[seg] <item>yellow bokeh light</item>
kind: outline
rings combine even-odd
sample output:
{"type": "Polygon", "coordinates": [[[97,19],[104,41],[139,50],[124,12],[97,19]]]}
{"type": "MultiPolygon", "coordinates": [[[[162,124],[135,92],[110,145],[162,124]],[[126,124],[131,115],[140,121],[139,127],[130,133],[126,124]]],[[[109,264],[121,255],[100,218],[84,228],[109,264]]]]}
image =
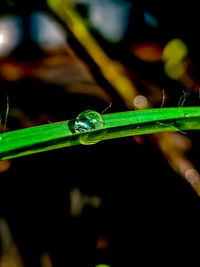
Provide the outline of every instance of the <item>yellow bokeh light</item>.
{"type": "Polygon", "coordinates": [[[164,48],[162,56],[164,62],[166,62],[176,64],[180,62],[186,58],[188,54],[188,49],[185,43],[180,39],[173,39],[169,41],[164,48]]]}
{"type": "Polygon", "coordinates": [[[164,67],[166,73],[170,78],[175,80],[179,79],[184,75],[186,67],[186,63],[185,65],[184,62],[179,63],[175,64],[170,62],[167,62],[164,67]]]}

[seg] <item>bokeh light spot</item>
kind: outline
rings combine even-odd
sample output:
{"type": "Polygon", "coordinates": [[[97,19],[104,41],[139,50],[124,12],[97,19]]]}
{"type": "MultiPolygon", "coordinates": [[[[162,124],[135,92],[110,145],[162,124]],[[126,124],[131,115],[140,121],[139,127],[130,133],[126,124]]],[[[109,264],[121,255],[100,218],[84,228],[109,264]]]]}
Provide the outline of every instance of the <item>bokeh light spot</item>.
{"type": "Polygon", "coordinates": [[[183,63],[174,64],[169,62],[165,64],[164,68],[167,75],[172,79],[176,80],[182,77],[185,72],[185,67],[187,66],[183,63]]]}
{"type": "Polygon", "coordinates": [[[154,28],[157,28],[159,24],[157,19],[150,13],[146,11],[144,13],[144,19],[146,23],[150,26],[154,28]]]}
{"type": "Polygon", "coordinates": [[[168,42],[164,48],[162,57],[164,61],[172,64],[172,63],[176,64],[182,61],[188,54],[188,49],[185,43],[180,39],[173,39],[168,42]]]}
{"type": "Polygon", "coordinates": [[[162,60],[162,47],[161,47],[155,42],[152,42],[143,44],[142,43],[136,44],[131,47],[131,51],[135,56],[144,61],[151,62],[163,61],[162,60]]]}
{"type": "Polygon", "coordinates": [[[145,109],[148,105],[148,101],[146,97],[142,95],[139,95],[135,97],[134,102],[134,106],[138,109],[145,109]]]}
{"type": "Polygon", "coordinates": [[[12,52],[20,42],[22,38],[22,34],[21,21],[20,17],[14,16],[6,16],[1,18],[0,19],[0,56],[5,56],[12,52]]]}

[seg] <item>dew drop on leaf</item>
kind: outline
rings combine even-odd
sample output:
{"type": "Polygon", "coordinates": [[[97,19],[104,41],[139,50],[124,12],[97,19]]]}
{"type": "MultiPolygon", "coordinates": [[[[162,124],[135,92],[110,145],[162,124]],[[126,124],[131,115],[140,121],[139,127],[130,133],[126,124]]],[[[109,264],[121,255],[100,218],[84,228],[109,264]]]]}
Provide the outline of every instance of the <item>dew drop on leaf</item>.
{"type": "MultiPolygon", "coordinates": [[[[103,116],[99,113],[95,111],[91,110],[88,110],[81,112],[77,117],[75,121],[74,128],[76,133],[85,133],[90,132],[96,130],[102,129],[104,126],[104,121],[103,116]]],[[[96,135],[95,134],[93,138],[91,135],[84,135],[80,136],[80,143],[87,145],[97,143],[99,140],[98,136],[96,135]]]]}

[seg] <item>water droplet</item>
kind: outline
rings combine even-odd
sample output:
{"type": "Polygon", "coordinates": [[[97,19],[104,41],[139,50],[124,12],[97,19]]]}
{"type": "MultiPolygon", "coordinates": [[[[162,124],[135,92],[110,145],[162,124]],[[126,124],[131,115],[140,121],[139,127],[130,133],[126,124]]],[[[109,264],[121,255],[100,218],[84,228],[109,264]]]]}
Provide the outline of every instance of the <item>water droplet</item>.
{"type": "Polygon", "coordinates": [[[184,117],[189,117],[189,115],[190,114],[186,113],[185,112],[184,117]]]}
{"type": "MultiPolygon", "coordinates": [[[[74,128],[76,133],[85,133],[90,132],[96,130],[102,129],[104,126],[104,121],[103,116],[99,113],[95,111],[91,110],[86,110],[78,115],[75,121],[74,128]]],[[[84,134],[80,136],[80,143],[85,145],[94,144],[101,140],[100,139],[96,133],[93,138],[92,135],[90,135],[84,134]]]]}
{"type": "Polygon", "coordinates": [[[75,121],[75,132],[85,132],[99,129],[103,128],[104,124],[104,120],[101,114],[95,111],[91,110],[87,110],[79,114],[75,121]]]}

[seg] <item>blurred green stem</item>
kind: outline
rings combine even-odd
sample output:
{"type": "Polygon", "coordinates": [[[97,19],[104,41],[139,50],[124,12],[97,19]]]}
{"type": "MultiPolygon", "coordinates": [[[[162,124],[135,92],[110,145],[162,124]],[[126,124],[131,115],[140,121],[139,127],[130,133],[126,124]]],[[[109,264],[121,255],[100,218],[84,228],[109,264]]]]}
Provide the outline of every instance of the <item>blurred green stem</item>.
{"type": "Polygon", "coordinates": [[[70,120],[66,121],[48,124],[4,133],[0,134],[0,160],[2,160],[31,154],[54,149],[82,144],[90,144],[98,142],[98,141],[135,135],[148,134],[162,132],[184,131],[189,130],[200,130],[200,107],[183,107],[179,108],[171,108],[153,109],[138,111],[131,111],[102,115],[104,119],[105,124],[102,129],[89,131],[82,133],[75,133],[74,126],[74,120],[70,120]]]}

